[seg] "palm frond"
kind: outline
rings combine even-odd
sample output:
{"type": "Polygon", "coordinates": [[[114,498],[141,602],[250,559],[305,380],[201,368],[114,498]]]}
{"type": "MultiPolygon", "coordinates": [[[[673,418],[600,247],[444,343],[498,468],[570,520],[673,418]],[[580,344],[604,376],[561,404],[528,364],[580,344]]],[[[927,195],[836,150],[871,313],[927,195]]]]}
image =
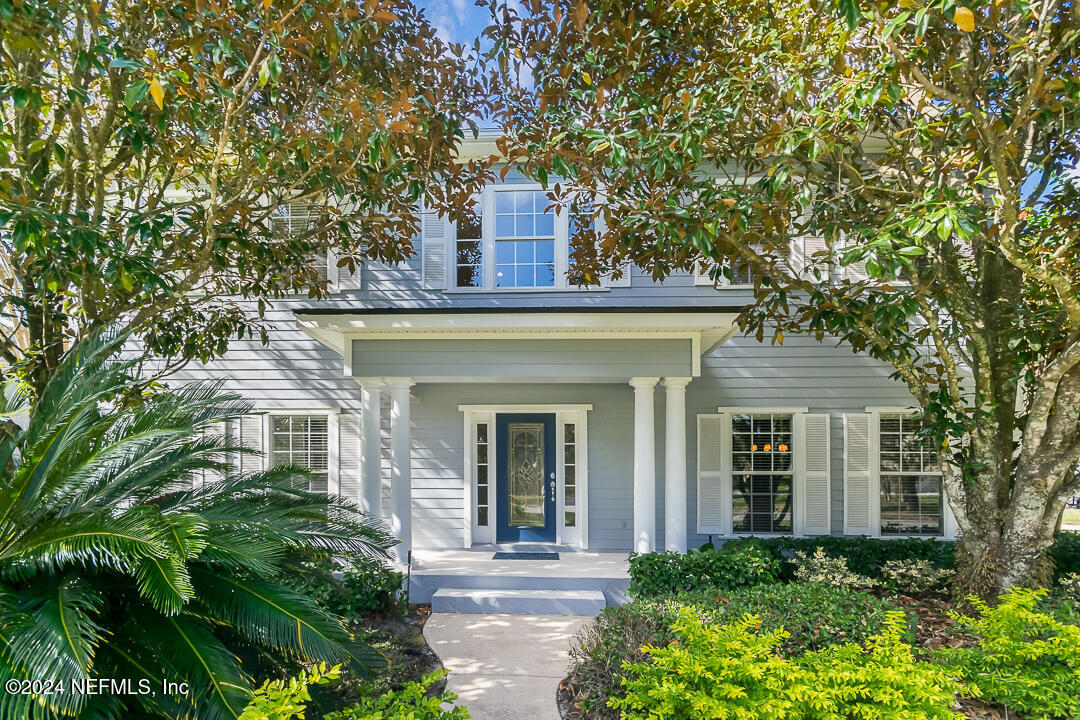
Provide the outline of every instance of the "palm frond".
{"type": "Polygon", "coordinates": [[[199,516],[190,514],[161,515],[161,522],[166,529],[165,538],[170,553],[162,558],[146,558],[139,561],[134,570],[139,594],[165,615],[176,615],[183,607],[193,596],[194,592],[187,565],[202,552],[206,545],[205,535],[206,524],[199,516]]]}
{"type": "Polygon", "coordinates": [[[251,698],[252,680],[242,669],[239,661],[205,624],[191,616],[181,615],[166,619],[155,642],[160,652],[164,653],[168,664],[176,674],[171,678],[187,680],[190,684],[190,695],[198,707],[198,720],[225,720],[238,717],[251,698]]]}
{"type": "Polygon", "coordinates": [[[0,573],[5,576],[24,577],[38,570],[58,571],[76,565],[84,567],[106,567],[125,572],[140,560],[167,557],[168,549],[162,528],[157,521],[157,513],[148,508],[133,508],[117,516],[103,510],[86,512],[66,518],[63,523],[46,524],[30,528],[15,541],[0,549],[0,573]]]}
{"type": "MultiPolygon", "coordinates": [[[[21,591],[17,610],[20,615],[13,629],[5,627],[6,645],[4,662],[0,668],[0,684],[10,679],[44,680],[61,683],[69,691],[72,682],[90,677],[94,667],[94,653],[103,636],[103,629],[92,619],[100,609],[101,599],[85,581],[64,579],[57,583],[40,583],[21,591]]],[[[51,712],[68,715],[76,714],[81,707],[84,697],[75,693],[63,692],[53,695],[40,696],[39,701],[51,712]]],[[[17,710],[26,710],[13,694],[3,692],[0,696],[0,718],[17,710]]]]}

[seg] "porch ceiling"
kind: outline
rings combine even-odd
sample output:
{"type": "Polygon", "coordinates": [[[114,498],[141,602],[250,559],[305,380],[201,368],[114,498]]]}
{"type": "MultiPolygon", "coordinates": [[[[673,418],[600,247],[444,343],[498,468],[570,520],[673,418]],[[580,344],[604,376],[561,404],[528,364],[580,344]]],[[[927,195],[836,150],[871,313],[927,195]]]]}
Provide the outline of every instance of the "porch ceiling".
{"type": "MultiPolygon", "coordinates": [[[[371,372],[364,371],[360,356],[354,369],[354,348],[371,348],[385,358],[388,349],[402,346],[393,341],[416,340],[427,341],[408,345],[426,353],[445,346],[448,358],[462,356],[462,340],[482,341],[468,347],[492,347],[492,362],[499,362],[498,353],[510,348],[542,347],[546,351],[535,358],[541,364],[562,362],[579,350],[605,363],[601,347],[612,353],[629,352],[643,359],[642,371],[630,374],[651,375],[650,353],[655,362],[664,346],[684,348],[682,366],[693,376],[700,374],[700,359],[735,333],[736,312],[719,312],[696,308],[665,311],[650,307],[604,311],[557,309],[490,312],[464,311],[335,311],[327,307],[296,312],[298,328],[343,356],[345,375],[385,375],[386,359],[371,372]]],[[[446,368],[426,377],[422,371],[411,373],[417,381],[466,382],[498,380],[489,373],[465,375],[468,358],[461,357],[459,375],[446,368]]],[[[599,381],[593,374],[577,375],[572,372],[550,375],[544,371],[534,378],[509,372],[504,380],[553,382],[599,381]]],[[[611,382],[625,379],[626,368],[612,367],[611,382]]]]}

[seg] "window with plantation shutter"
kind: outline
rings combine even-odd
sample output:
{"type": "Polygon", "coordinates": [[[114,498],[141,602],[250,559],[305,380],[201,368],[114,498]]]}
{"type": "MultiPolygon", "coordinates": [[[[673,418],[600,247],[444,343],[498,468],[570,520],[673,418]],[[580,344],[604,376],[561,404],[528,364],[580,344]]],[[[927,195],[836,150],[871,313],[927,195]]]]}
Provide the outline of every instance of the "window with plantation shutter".
{"type": "Polygon", "coordinates": [[[793,532],[794,480],[794,452],[797,442],[794,433],[794,416],[789,413],[738,413],[731,416],[731,443],[732,531],[737,534],[789,534],[793,532]]]}
{"type": "Polygon", "coordinates": [[[839,274],[841,279],[851,282],[859,282],[867,280],[868,276],[865,257],[859,260],[845,264],[841,264],[841,259],[844,255],[847,248],[852,247],[857,244],[856,240],[842,241],[837,248],[837,262],[840,266],[839,274]]]}
{"type": "Polygon", "coordinates": [[[311,473],[308,483],[309,492],[326,494],[329,490],[329,420],[327,415],[276,415],[271,417],[271,461],[273,465],[292,464],[309,469],[311,473]]]}

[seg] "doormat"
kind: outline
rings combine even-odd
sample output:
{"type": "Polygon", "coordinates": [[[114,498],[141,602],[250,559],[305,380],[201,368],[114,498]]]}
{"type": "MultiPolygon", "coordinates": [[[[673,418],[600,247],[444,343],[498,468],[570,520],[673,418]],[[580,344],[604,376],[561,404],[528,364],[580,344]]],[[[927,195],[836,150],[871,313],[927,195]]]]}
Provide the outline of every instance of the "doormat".
{"type": "Polygon", "coordinates": [[[495,553],[492,559],[497,560],[559,560],[559,553],[555,552],[508,552],[500,551],[495,553]]]}

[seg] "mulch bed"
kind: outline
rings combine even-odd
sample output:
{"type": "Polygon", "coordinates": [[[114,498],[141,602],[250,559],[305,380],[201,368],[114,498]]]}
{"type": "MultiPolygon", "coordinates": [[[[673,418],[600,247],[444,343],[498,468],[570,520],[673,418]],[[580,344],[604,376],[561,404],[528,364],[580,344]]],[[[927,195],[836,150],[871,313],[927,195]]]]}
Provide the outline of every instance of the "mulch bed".
{"type": "MultiPolygon", "coordinates": [[[[345,675],[342,681],[331,687],[311,687],[313,712],[308,715],[314,717],[355,704],[362,695],[372,695],[402,688],[411,681],[418,681],[424,676],[443,667],[440,659],[427,643],[423,635],[423,628],[431,614],[430,604],[412,605],[403,614],[386,614],[355,618],[350,624],[358,639],[373,647],[387,658],[387,667],[377,671],[366,681],[345,675]]],[[[431,688],[431,693],[441,693],[446,687],[445,679],[431,688]]]]}

